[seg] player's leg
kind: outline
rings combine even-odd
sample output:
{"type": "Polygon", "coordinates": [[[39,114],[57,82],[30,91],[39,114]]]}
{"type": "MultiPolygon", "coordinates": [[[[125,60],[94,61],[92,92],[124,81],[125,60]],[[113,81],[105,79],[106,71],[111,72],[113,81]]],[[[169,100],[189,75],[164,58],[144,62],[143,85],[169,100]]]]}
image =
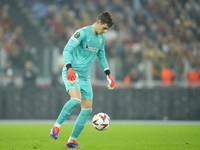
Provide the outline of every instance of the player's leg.
{"type": "MultiPolygon", "coordinates": [[[[78,136],[79,136],[83,129],[88,119],[91,112],[92,112],[93,94],[92,88],[91,84],[89,80],[84,80],[83,82],[82,80],[80,87],[81,85],[81,94],[83,98],[82,97],[81,104],[81,111],[75,123],[73,130],[69,139],[66,145],[67,148],[72,146],[69,144],[73,144],[73,142],[75,142],[78,136]]],[[[80,147],[79,145],[75,145],[74,147],[80,147]]]]}
{"type": "Polygon", "coordinates": [[[64,82],[66,90],[70,96],[71,97],[69,101],[64,105],[56,121],[56,122],[52,128],[51,127],[50,136],[55,139],[59,138],[58,137],[58,134],[60,130],[61,125],[68,117],[74,108],[79,104],[80,104],[82,98],[81,95],[80,86],[78,81],[75,85],[70,83],[71,82],[67,82],[67,72],[66,67],[63,67],[62,76],[62,78],[64,82]]]}
{"type": "MultiPolygon", "coordinates": [[[[73,136],[72,141],[74,137],[75,139],[79,136],[85,125],[88,119],[90,114],[91,114],[92,110],[92,101],[93,103],[92,99],[82,99],[81,104],[81,108],[82,108],[80,113],[76,121],[72,132],[71,136],[72,138],[73,136]]],[[[69,143],[70,141],[72,139],[69,139],[69,143]]]]}
{"type": "Polygon", "coordinates": [[[66,102],[61,111],[58,117],[56,122],[52,128],[50,132],[50,136],[55,139],[59,138],[58,137],[58,134],[60,130],[62,124],[68,117],[71,113],[75,107],[79,105],[81,101],[81,93],[79,89],[78,89],[72,88],[74,89],[69,89],[69,92],[68,92],[71,97],[71,99],[67,102],[66,102]]]}
{"type": "Polygon", "coordinates": [[[85,126],[86,123],[88,119],[90,114],[92,111],[92,101],[93,103],[92,99],[82,99],[81,104],[81,111],[75,123],[73,130],[69,139],[66,145],[66,147],[71,147],[71,144],[75,141],[76,141],[77,138],[80,134],[85,126]]]}
{"type": "Polygon", "coordinates": [[[69,92],[68,92],[71,97],[71,99],[67,102],[66,102],[61,111],[58,117],[57,122],[57,123],[61,125],[68,117],[71,113],[74,108],[80,104],[81,100],[81,93],[79,89],[70,89],[69,92]]]}
{"type": "Polygon", "coordinates": [[[58,137],[58,134],[60,130],[61,125],[68,117],[71,113],[74,108],[78,105],[80,104],[82,98],[81,95],[79,82],[75,85],[74,85],[69,82],[67,82],[66,75],[67,77],[67,73],[66,68],[64,68],[62,73],[62,77],[65,85],[66,91],[67,91],[71,98],[63,107],[58,117],[56,122],[52,128],[51,127],[50,136],[55,139],[59,138],[58,137]]]}

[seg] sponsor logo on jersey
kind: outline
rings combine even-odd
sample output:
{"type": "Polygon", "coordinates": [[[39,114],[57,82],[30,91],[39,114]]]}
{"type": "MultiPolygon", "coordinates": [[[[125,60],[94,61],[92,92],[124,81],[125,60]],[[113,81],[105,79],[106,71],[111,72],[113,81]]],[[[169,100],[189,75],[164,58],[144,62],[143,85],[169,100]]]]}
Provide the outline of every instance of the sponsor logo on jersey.
{"type": "Polygon", "coordinates": [[[97,52],[99,51],[99,49],[91,47],[90,47],[88,43],[87,42],[85,49],[97,52]]]}

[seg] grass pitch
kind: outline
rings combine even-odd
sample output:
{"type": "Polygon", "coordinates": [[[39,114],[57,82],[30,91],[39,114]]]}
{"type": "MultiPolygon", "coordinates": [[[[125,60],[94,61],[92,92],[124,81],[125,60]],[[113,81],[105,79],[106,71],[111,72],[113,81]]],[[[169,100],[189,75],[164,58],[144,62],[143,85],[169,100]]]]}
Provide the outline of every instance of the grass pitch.
{"type": "MultiPolygon", "coordinates": [[[[78,143],[86,150],[200,150],[200,124],[193,125],[183,124],[156,124],[117,124],[111,123],[110,127],[104,131],[98,131],[90,124],[86,124],[85,128],[77,140],[78,143]]],[[[51,128],[53,124],[12,124],[0,123],[0,150],[31,150],[35,149],[40,150],[62,150],[66,149],[65,144],[73,128],[73,124],[63,124],[57,140],[50,138],[49,134],[51,128]]]]}

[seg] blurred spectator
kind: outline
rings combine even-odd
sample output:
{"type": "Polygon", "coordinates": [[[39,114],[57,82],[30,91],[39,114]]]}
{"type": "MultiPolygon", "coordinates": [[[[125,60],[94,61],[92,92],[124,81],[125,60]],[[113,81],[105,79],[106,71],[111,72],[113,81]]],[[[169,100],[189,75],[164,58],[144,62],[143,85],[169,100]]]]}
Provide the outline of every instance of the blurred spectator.
{"type": "Polygon", "coordinates": [[[172,67],[173,66],[167,66],[163,67],[163,68],[161,72],[162,87],[168,87],[172,86],[175,80],[175,73],[172,67]]]}
{"type": "Polygon", "coordinates": [[[25,41],[23,37],[23,27],[21,26],[16,26],[13,33],[15,35],[13,41],[15,45],[21,49],[23,49],[25,45],[25,41]]]}
{"type": "Polygon", "coordinates": [[[50,23],[50,30],[49,37],[48,37],[55,45],[58,44],[59,41],[62,40],[63,36],[64,38],[64,25],[62,21],[62,17],[61,14],[57,14],[55,17],[55,18],[52,19],[50,23]]]}
{"type": "Polygon", "coordinates": [[[11,36],[12,32],[12,28],[13,26],[10,19],[9,12],[10,7],[7,3],[6,5],[3,5],[2,9],[0,11],[0,24],[4,30],[5,35],[9,38],[11,36]]]}
{"type": "Polygon", "coordinates": [[[7,52],[8,56],[8,58],[12,60],[14,66],[21,70],[23,67],[23,63],[21,58],[23,53],[23,50],[27,47],[25,47],[26,45],[22,34],[23,32],[23,27],[19,26],[17,26],[14,30],[13,34],[12,35],[5,45],[5,48],[7,52]]]}
{"type": "Polygon", "coordinates": [[[52,18],[53,20],[56,14],[56,6],[53,4],[52,4],[48,6],[48,11],[46,15],[45,17],[44,15],[44,19],[43,17],[41,21],[42,23],[42,24],[48,32],[51,24],[52,18]]]}
{"type": "Polygon", "coordinates": [[[130,84],[132,82],[137,82],[138,80],[138,75],[136,70],[135,67],[131,67],[129,70],[129,73],[124,77],[123,82],[126,84],[130,84]]]}
{"type": "Polygon", "coordinates": [[[197,65],[193,65],[192,67],[188,72],[188,77],[187,75],[188,84],[190,85],[187,85],[191,88],[199,87],[200,79],[200,71],[197,65]]]}
{"type": "Polygon", "coordinates": [[[16,67],[14,67],[11,60],[7,60],[5,66],[0,72],[0,74],[1,80],[0,80],[2,85],[5,87],[9,86],[13,86],[14,84],[14,80],[17,75],[18,75],[18,71],[16,67]]]}
{"type": "Polygon", "coordinates": [[[25,44],[23,49],[22,50],[20,59],[21,59],[22,64],[25,64],[26,61],[29,60],[33,61],[33,55],[30,50],[30,46],[26,44],[25,44]]]}
{"type": "Polygon", "coordinates": [[[32,87],[36,86],[36,81],[38,72],[36,67],[34,65],[32,61],[28,60],[29,61],[26,61],[24,65],[23,76],[23,86],[26,87],[32,87]]]}
{"type": "Polygon", "coordinates": [[[20,55],[21,51],[19,50],[21,50],[14,42],[14,40],[16,36],[14,33],[12,36],[6,44],[5,47],[7,53],[7,57],[12,61],[13,65],[14,66],[18,69],[21,69],[22,67],[22,65],[20,57],[21,57],[20,55]]]}
{"type": "Polygon", "coordinates": [[[152,62],[152,75],[154,80],[161,80],[161,75],[160,77],[161,73],[160,75],[161,71],[161,61],[164,57],[164,53],[160,50],[157,44],[153,43],[151,43],[151,46],[148,52],[147,53],[148,59],[149,57],[152,62]]]}

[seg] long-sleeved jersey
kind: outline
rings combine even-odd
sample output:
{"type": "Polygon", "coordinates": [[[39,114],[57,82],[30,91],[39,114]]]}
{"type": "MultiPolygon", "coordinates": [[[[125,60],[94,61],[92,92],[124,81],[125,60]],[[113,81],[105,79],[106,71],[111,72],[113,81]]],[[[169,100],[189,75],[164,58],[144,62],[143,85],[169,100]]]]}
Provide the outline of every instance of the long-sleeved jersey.
{"type": "Polygon", "coordinates": [[[79,77],[84,78],[89,78],[90,70],[93,62],[96,56],[98,57],[101,66],[104,71],[108,68],[108,64],[105,55],[105,36],[104,34],[100,35],[99,34],[95,34],[92,29],[92,26],[87,26],[77,30],[71,37],[65,47],[63,53],[65,64],[70,63],[72,64],[72,68],[78,73],[79,77]]]}

